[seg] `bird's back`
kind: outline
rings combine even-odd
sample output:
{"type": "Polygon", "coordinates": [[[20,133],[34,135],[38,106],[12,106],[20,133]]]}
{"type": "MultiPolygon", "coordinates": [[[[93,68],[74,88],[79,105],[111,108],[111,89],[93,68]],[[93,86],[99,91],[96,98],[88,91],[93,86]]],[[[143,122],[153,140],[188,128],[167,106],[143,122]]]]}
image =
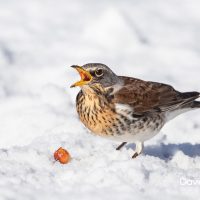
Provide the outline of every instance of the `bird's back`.
{"type": "Polygon", "coordinates": [[[157,112],[165,112],[183,108],[188,107],[193,107],[197,106],[198,108],[197,102],[195,106],[194,104],[194,100],[198,98],[200,95],[200,93],[196,92],[190,92],[182,93],[174,89],[172,86],[165,84],[154,82],[145,81],[138,79],[127,77],[121,77],[124,83],[124,85],[119,91],[115,93],[115,102],[117,103],[121,103],[126,104],[132,107],[136,113],[157,112]]]}

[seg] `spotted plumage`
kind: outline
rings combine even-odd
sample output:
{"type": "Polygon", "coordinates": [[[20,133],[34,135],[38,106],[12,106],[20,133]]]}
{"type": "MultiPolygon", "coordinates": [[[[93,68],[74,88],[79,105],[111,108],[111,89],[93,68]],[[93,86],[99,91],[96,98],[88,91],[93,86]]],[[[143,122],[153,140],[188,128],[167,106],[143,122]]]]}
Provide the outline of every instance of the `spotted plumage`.
{"type": "Polygon", "coordinates": [[[87,64],[81,67],[76,66],[72,66],[77,69],[81,76],[81,80],[72,86],[80,86],[81,90],[77,96],[76,103],[77,111],[82,122],[91,132],[97,135],[123,142],[117,149],[118,150],[124,146],[128,142],[136,142],[136,150],[132,158],[134,158],[142,152],[144,141],[150,139],[158,133],[165,124],[167,122],[182,113],[196,108],[200,108],[200,102],[194,100],[200,96],[199,92],[190,92],[182,93],[177,91],[172,87],[168,85],[160,83],[145,81],[138,79],[128,77],[118,76],[106,66],[102,64],[87,64]]]}

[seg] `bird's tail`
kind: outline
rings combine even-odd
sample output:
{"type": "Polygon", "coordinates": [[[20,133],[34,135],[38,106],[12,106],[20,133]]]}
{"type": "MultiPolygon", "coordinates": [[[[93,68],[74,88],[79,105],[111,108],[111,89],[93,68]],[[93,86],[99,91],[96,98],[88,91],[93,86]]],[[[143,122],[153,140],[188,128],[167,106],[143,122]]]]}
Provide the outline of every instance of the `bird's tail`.
{"type": "Polygon", "coordinates": [[[192,102],[192,103],[191,107],[194,108],[200,108],[200,102],[199,101],[196,101],[192,102]]]}
{"type": "Polygon", "coordinates": [[[196,92],[184,92],[186,93],[182,93],[181,95],[183,99],[182,108],[200,108],[200,101],[194,101],[200,97],[200,93],[196,92]]]}

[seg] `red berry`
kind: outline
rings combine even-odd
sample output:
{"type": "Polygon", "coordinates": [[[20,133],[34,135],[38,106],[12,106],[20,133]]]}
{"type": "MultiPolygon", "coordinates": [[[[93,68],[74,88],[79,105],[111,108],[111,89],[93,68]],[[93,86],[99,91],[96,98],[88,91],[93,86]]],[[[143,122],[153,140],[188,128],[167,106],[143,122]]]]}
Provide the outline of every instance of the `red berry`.
{"type": "Polygon", "coordinates": [[[54,156],[55,160],[60,162],[62,164],[66,164],[70,162],[71,158],[71,157],[68,151],[64,149],[61,147],[54,153],[54,156]]]}

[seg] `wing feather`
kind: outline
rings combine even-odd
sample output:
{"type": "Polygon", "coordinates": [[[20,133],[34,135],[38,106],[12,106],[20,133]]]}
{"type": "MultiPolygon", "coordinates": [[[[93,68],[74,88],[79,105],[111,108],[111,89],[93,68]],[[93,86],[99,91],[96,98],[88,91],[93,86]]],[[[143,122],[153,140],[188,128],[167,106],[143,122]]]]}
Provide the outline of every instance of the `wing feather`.
{"type": "Polygon", "coordinates": [[[175,90],[172,86],[160,83],[144,81],[139,79],[132,78],[126,77],[120,77],[123,81],[124,82],[124,86],[118,91],[114,94],[114,102],[117,103],[123,104],[127,104],[132,107],[135,113],[140,113],[138,114],[149,112],[163,112],[176,109],[188,103],[193,102],[196,98],[200,97],[198,92],[192,92],[182,93],[178,91],[175,90]]]}

